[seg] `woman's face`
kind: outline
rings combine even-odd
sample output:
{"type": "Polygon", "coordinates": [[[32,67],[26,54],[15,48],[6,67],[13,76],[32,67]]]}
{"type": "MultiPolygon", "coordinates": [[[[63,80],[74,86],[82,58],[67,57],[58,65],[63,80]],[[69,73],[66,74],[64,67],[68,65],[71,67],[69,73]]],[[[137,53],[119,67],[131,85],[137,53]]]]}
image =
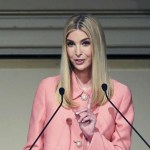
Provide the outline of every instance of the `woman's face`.
{"type": "Polygon", "coordinates": [[[92,45],[90,40],[86,33],[78,29],[70,33],[69,34],[66,41],[67,51],[68,56],[70,61],[72,64],[74,68],[74,71],[91,71],[92,63],[92,45]]]}

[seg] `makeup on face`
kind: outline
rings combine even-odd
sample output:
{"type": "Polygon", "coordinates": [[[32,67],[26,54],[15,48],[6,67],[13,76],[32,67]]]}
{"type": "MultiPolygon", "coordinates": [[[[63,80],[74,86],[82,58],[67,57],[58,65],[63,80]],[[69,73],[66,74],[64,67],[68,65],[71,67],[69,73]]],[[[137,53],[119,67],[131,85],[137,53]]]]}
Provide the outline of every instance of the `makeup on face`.
{"type": "Polygon", "coordinates": [[[92,47],[90,39],[85,32],[84,32],[80,30],[76,30],[70,33],[69,34],[66,40],[67,52],[68,56],[70,61],[74,67],[74,69],[78,70],[79,71],[84,70],[90,67],[88,66],[91,66],[92,62],[92,47]]]}

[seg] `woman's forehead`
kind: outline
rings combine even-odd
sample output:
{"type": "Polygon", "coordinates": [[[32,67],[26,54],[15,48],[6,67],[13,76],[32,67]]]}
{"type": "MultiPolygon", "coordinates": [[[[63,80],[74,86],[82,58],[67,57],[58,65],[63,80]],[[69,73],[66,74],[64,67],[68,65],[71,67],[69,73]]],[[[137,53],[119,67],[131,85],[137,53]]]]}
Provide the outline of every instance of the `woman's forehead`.
{"type": "Polygon", "coordinates": [[[79,29],[76,29],[70,32],[69,33],[67,37],[67,39],[71,39],[74,38],[72,39],[77,38],[89,38],[89,37],[86,32],[83,31],[79,29]]]}

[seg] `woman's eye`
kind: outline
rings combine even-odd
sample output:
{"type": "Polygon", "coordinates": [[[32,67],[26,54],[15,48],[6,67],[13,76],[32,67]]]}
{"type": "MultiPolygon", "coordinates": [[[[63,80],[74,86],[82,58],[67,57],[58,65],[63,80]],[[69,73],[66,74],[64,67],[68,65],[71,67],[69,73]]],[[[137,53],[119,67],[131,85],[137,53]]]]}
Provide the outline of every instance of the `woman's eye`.
{"type": "Polygon", "coordinates": [[[72,47],[74,44],[75,43],[71,41],[67,41],[67,43],[66,43],[68,47],[72,47]]]}
{"type": "Polygon", "coordinates": [[[84,46],[89,46],[90,45],[90,41],[83,41],[82,44],[84,46]]]}

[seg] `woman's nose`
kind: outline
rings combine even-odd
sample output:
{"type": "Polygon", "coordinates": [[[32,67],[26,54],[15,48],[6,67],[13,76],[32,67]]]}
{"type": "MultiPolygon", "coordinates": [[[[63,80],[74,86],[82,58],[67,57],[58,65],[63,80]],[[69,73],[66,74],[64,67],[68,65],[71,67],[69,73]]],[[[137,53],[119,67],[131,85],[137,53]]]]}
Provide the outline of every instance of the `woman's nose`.
{"type": "Polygon", "coordinates": [[[78,56],[80,56],[82,54],[81,47],[80,46],[76,46],[75,54],[78,56]]]}

